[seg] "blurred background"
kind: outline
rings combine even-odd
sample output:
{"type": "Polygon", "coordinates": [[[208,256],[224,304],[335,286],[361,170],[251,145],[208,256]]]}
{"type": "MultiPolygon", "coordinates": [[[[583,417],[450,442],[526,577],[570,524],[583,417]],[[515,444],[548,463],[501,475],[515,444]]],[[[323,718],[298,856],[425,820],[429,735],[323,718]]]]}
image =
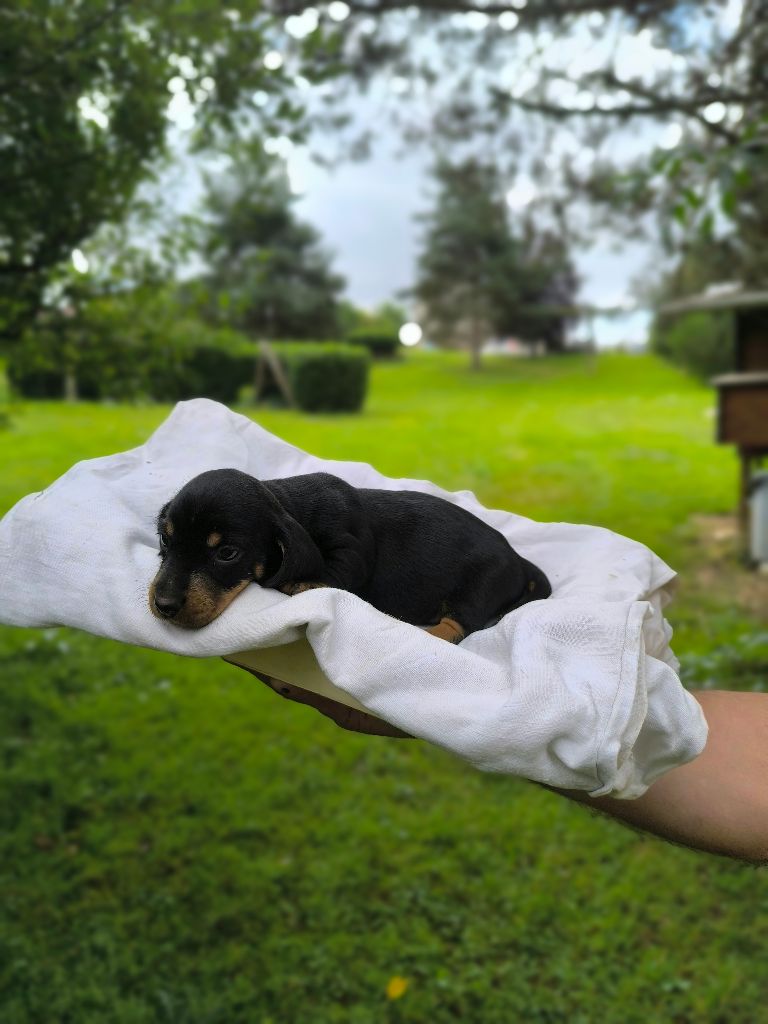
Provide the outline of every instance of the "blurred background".
{"type": "MultiPolygon", "coordinates": [[[[365,460],[384,473],[473,490],[484,504],[540,519],[600,524],[648,544],[681,574],[677,599],[668,612],[686,686],[765,690],[768,674],[768,190],[768,21],[761,1],[616,3],[611,0],[332,0],[324,4],[18,0],[0,5],[0,513],[77,462],[141,444],[178,400],[204,395],[226,403],[292,443],[325,458],[365,460]]],[[[628,831],[516,779],[483,776],[432,747],[347,734],[306,707],[287,703],[232,666],[122,646],[70,630],[0,630],[0,1019],[5,1024],[391,1022],[765,1022],[768,887],[761,873],[628,831]]]]}

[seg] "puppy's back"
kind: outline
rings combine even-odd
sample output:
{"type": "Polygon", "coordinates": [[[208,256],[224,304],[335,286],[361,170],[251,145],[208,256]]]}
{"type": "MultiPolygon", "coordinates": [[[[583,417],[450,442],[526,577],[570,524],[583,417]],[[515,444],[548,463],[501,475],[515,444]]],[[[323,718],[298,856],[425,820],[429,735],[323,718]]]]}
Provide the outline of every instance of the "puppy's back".
{"type": "Polygon", "coordinates": [[[413,623],[428,625],[443,614],[453,615],[470,631],[488,625],[513,608],[532,600],[548,597],[551,590],[544,574],[515,551],[503,535],[467,510],[444,499],[418,491],[359,489],[362,508],[375,527],[377,557],[368,592],[360,595],[382,610],[413,623]]]}

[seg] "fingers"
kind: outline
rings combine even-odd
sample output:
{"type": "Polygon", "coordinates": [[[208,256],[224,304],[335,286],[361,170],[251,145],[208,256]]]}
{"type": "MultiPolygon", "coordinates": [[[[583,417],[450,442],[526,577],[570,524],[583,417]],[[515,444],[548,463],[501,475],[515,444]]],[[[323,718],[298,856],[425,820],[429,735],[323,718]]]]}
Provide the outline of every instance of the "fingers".
{"type": "Polygon", "coordinates": [[[253,673],[277,693],[284,698],[310,706],[335,722],[341,728],[370,735],[377,735],[395,738],[412,738],[410,735],[369,713],[348,707],[339,702],[270,676],[253,673]]]}

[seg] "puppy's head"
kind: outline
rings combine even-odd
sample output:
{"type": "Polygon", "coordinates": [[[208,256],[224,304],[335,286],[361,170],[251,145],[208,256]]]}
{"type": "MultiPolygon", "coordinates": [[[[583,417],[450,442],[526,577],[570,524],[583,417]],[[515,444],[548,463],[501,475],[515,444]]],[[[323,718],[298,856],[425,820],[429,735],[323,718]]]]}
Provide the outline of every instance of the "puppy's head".
{"type": "Polygon", "coordinates": [[[149,589],[149,608],[158,617],[190,629],[200,628],[215,619],[251,581],[270,586],[282,575],[288,549],[300,556],[304,531],[286,513],[266,486],[249,475],[232,469],[204,472],[186,484],[160,512],[157,523],[162,563],[149,589]]]}

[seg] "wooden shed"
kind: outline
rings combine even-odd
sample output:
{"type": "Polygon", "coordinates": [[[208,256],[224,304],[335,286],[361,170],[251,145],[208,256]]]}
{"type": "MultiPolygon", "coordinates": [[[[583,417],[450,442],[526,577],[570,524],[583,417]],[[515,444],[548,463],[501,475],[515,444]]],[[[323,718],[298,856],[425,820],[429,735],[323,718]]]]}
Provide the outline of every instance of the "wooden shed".
{"type": "Polygon", "coordinates": [[[742,527],[745,532],[748,524],[750,483],[753,471],[768,455],[768,291],[731,290],[694,296],[664,304],[658,311],[666,316],[694,312],[718,312],[728,314],[733,334],[734,364],[731,372],[713,379],[712,383],[717,390],[717,442],[736,445],[741,465],[739,508],[742,527]]]}

